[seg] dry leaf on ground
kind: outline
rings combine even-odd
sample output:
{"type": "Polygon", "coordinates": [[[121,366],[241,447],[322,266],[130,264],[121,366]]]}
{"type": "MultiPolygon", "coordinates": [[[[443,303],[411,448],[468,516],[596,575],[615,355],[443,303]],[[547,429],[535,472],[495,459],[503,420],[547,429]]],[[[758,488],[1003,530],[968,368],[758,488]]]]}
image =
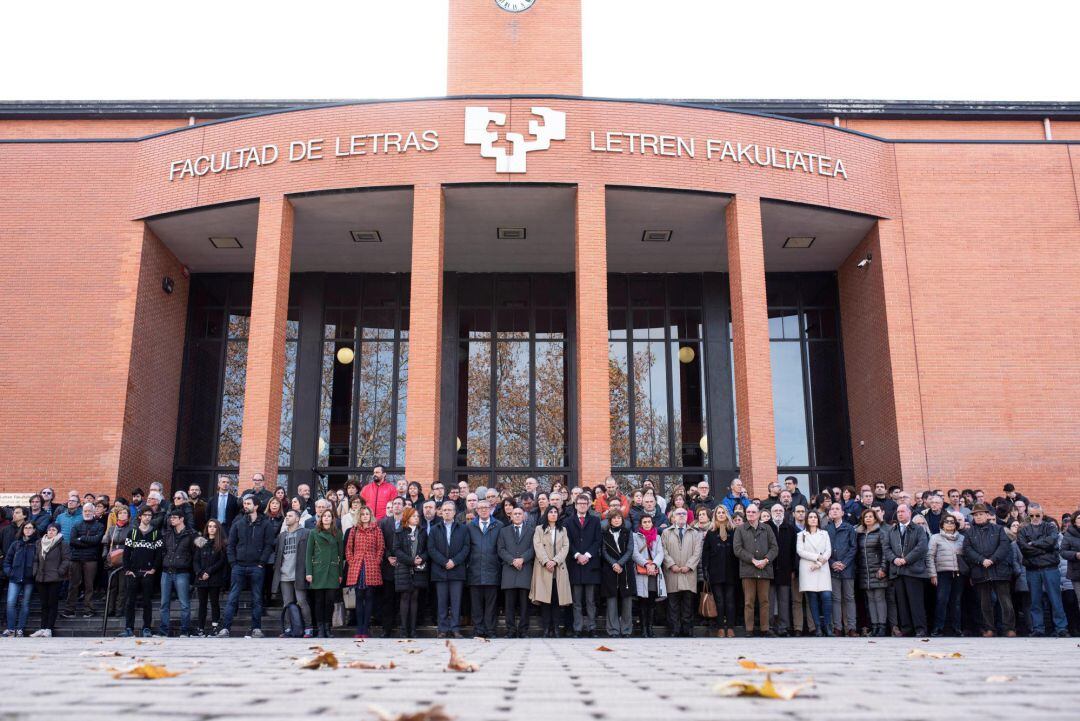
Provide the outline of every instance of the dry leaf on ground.
{"type": "Polygon", "coordinates": [[[613,652],[613,649],[610,648],[604,645],[600,645],[594,650],[601,652],[613,652]]]}
{"type": "Polygon", "coordinates": [[[378,706],[369,706],[369,710],[374,714],[382,721],[452,721],[453,717],[449,715],[441,705],[435,705],[415,712],[392,714],[378,706]]]}
{"type": "Polygon", "coordinates": [[[479,665],[465,660],[460,654],[455,645],[450,640],[446,640],[446,646],[450,653],[450,658],[448,663],[447,670],[465,672],[475,672],[479,670],[479,665]]]}
{"type": "Polygon", "coordinates": [[[114,679],[128,678],[129,679],[143,679],[152,680],[179,676],[183,672],[175,672],[169,671],[166,667],[150,664],[141,664],[128,669],[108,669],[113,675],[114,679]]]}
{"type": "Polygon", "coordinates": [[[731,680],[718,684],[713,687],[714,692],[724,696],[746,696],[786,700],[790,700],[806,689],[814,685],[812,679],[800,684],[780,685],[774,684],[771,679],[771,675],[767,675],[765,682],[759,685],[749,681],[737,680],[731,680]]]}
{"type": "Polygon", "coordinates": [[[958,652],[947,653],[945,652],[929,652],[918,649],[913,649],[905,656],[909,659],[923,658],[932,659],[956,659],[963,658],[962,654],[958,652]]]}
{"type": "Polygon", "coordinates": [[[483,643],[490,643],[490,640],[488,638],[481,636],[474,636],[472,640],[477,641],[483,643]]]}
{"type": "Polygon", "coordinates": [[[1012,682],[1017,680],[1019,678],[1017,676],[1009,675],[993,675],[986,677],[985,682],[990,683],[1007,683],[1012,682]]]}
{"type": "Polygon", "coordinates": [[[407,654],[418,654],[423,653],[424,649],[420,648],[407,648],[403,650],[407,654]]]}
{"type": "Polygon", "coordinates": [[[398,644],[410,644],[415,643],[415,639],[400,639],[395,642],[398,644]]]}
{"type": "Polygon", "coordinates": [[[744,658],[740,658],[738,662],[741,667],[747,670],[768,673],[783,673],[791,671],[791,669],[784,668],[763,666],[752,660],[744,658]]]}
{"type": "Polygon", "coordinates": [[[310,658],[297,660],[297,665],[301,668],[314,670],[323,667],[337,668],[339,664],[337,659],[334,653],[326,650],[319,646],[312,646],[310,650],[315,651],[315,655],[310,658]]]}
{"type": "Polygon", "coordinates": [[[79,656],[106,657],[122,657],[125,655],[118,651],[112,650],[114,651],[84,651],[79,653],[79,656]]]}
{"type": "Polygon", "coordinates": [[[378,663],[361,660],[356,660],[345,664],[345,668],[365,670],[387,670],[396,668],[396,664],[392,661],[385,663],[378,663]]]}

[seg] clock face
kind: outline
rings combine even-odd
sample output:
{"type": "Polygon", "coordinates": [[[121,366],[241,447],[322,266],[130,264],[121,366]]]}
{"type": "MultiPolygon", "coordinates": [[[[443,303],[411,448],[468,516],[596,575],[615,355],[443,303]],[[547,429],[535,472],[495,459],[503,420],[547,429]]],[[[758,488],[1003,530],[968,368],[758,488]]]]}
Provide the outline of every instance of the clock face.
{"type": "Polygon", "coordinates": [[[496,4],[503,10],[514,13],[523,12],[529,9],[534,5],[536,0],[495,0],[496,4]]]}

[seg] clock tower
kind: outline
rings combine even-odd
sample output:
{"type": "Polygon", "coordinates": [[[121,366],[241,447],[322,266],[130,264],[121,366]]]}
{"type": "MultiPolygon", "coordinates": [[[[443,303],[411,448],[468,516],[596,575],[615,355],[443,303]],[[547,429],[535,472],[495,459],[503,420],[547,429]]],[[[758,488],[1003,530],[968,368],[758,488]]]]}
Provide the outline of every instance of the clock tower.
{"type": "Polygon", "coordinates": [[[582,35],[581,0],[450,0],[447,89],[447,95],[515,94],[582,94],[582,35]]]}

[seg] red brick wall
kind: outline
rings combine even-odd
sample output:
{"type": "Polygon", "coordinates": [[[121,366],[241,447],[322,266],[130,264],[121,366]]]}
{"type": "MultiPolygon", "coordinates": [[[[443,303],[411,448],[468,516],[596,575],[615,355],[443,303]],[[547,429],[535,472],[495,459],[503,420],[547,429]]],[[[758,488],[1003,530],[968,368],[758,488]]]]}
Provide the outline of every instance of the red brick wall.
{"type": "Polygon", "coordinates": [[[605,190],[602,186],[580,186],[577,195],[575,252],[575,307],[577,316],[576,363],[577,373],[577,423],[579,484],[593,486],[604,480],[611,470],[608,319],[607,314],[607,266],[605,190]]]}
{"type": "Polygon", "coordinates": [[[124,138],[139,137],[188,125],[188,118],[176,119],[138,118],[140,119],[46,119],[26,120],[0,119],[0,138],[24,139],[75,138],[124,138]]]}
{"type": "Polygon", "coordinates": [[[172,475],[189,283],[183,275],[182,266],[170,250],[147,228],[142,243],[127,384],[127,390],[116,494],[128,496],[134,487],[147,488],[152,481],[160,481],[169,489],[172,475]],[[166,275],[174,281],[173,294],[166,294],[161,285],[166,275]]]}
{"type": "Polygon", "coordinates": [[[1057,510],[1074,509],[1080,496],[1080,328],[1080,220],[1076,192],[1077,148],[1058,145],[897,145],[896,150],[914,334],[916,340],[930,483],[936,487],[983,487],[992,498],[1007,481],[1057,510]]]}
{"type": "Polygon", "coordinates": [[[540,0],[529,10],[518,13],[505,12],[491,0],[450,0],[447,87],[447,95],[527,93],[582,95],[581,0],[540,0]]]}
{"type": "Polygon", "coordinates": [[[0,489],[13,492],[39,488],[47,484],[112,492],[118,473],[141,252],[144,245],[142,225],[129,219],[132,146],[120,144],[0,145],[0,338],[0,489]]]}

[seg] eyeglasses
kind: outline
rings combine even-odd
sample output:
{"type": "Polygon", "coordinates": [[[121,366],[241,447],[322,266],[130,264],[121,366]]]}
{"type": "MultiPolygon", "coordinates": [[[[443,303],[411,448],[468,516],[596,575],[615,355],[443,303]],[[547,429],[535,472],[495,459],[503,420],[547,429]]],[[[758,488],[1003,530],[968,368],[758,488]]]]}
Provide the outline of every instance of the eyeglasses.
{"type": "Polygon", "coordinates": [[[50,496],[50,497],[54,495],[52,491],[41,491],[43,492],[39,495],[46,496],[50,496]]]}
{"type": "Polygon", "coordinates": [[[1043,515],[1042,513],[1031,513],[1030,516],[1033,519],[1040,519],[1044,516],[1043,515]]]}

